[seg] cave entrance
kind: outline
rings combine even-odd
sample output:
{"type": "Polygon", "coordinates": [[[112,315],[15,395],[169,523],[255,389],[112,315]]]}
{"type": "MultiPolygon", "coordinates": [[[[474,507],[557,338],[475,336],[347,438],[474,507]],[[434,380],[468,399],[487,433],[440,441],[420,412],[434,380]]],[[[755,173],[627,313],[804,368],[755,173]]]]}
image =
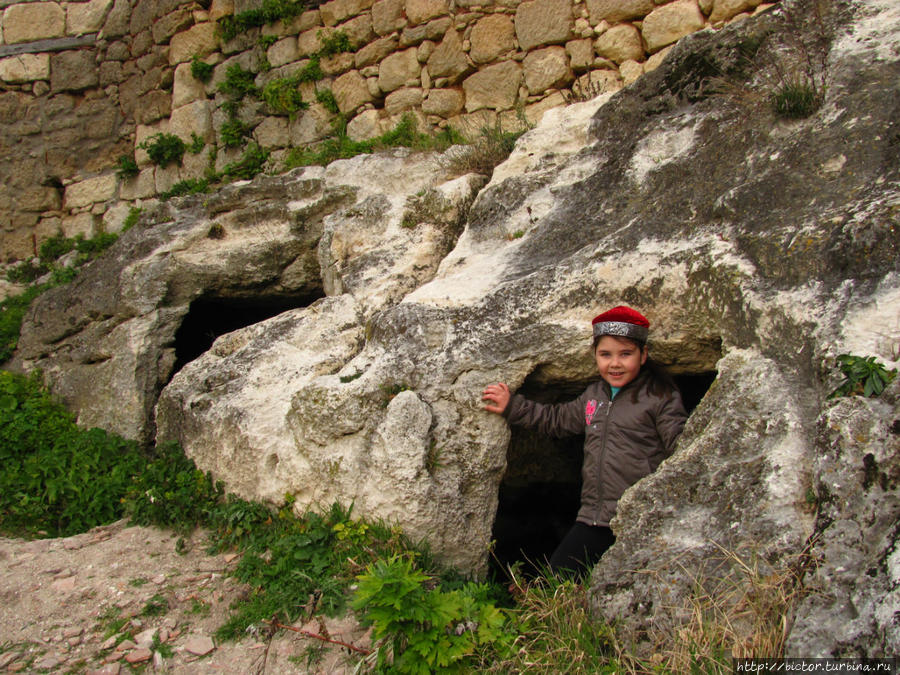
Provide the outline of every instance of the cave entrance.
{"type": "MultiPolygon", "coordinates": [[[[498,507],[491,538],[495,541],[492,573],[503,575],[508,565],[521,561],[525,574],[534,574],[541,567],[574,522],[579,508],[584,436],[554,440],[524,429],[512,428],[507,454],[507,469],[499,489],[498,507]]],[[[518,392],[530,399],[544,403],[556,403],[572,400],[583,392],[590,380],[561,382],[545,379],[537,370],[527,378],[518,392]]],[[[699,403],[715,379],[715,371],[674,375],[689,415],[699,403]]]]}
{"type": "Polygon", "coordinates": [[[324,297],[324,293],[320,289],[307,294],[287,296],[279,295],[248,297],[202,297],[191,302],[189,310],[175,335],[175,347],[176,361],[172,374],[176,373],[186,364],[209,350],[216,338],[226,333],[255,324],[289,310],[307,306],[319,298],[324,297]]]}

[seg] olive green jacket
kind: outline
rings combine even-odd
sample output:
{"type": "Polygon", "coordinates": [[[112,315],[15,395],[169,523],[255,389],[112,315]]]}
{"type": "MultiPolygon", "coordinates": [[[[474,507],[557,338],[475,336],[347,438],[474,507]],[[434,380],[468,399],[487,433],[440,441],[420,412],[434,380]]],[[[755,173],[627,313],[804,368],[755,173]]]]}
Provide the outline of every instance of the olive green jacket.
{"type": "Polygon", "coordinates": [[[607,526],[615,514],[618,501],[626,489],[656,469],[662,461],[672,453],[687,416],[680,395],[677,391],[665,397],[651,396],[647,390],[648,374],[642,371],[637,378],[620,390],[615,399],[611,401],[609,385],[603,381],[591,384],[580,397],[570,402],[558,404],[544,404],[533,402],[519,395],[514,395],[504,413],[509,424],[525,427],[554,438],[585,434],[582,476],[581,506],[576,520],[589,525],[607,526]]]}

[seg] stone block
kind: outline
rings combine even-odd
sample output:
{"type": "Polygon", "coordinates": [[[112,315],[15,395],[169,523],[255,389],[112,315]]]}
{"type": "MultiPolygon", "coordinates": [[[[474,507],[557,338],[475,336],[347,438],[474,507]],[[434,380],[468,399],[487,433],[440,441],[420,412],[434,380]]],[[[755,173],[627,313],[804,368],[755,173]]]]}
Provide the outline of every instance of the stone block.
{"type": "Polygon", "coordinates": [[[671,3],[658,7],[645,18],[642,25],[642,33],[649,52],[653,53],[666,46],[672,44],[684,36],[701,29],[705,26],[705,20],[696,0],[677,0],[671,3]]]}
{"type": "Polygon", "coordinates": [[[421,106],[423,101],[423,89],[416,87],[412,88],[402,88],[388,94],[385,100],[384,109],[390,115],[396,115],[412,109],[421,106]]]}
{"type": "Polygon", "coordinates": [[[253,138],[261,147],[268,148],[273,148],[284,147],[290,144],[289,127],[289,122],[288,118],[279,116],[267,116],[262,121],[253,131],[253,138]]]}
{"type": "Polygon", "coordinates": [[[674,44],[662,49],[648,58],[644,64],[643,68],[645,73],[652,71],[658,67],[673,48],[674,44]]]}
{"type": "Polygon", "coordinates": [[[85,238],[92,238],[96,232],[95,223],[96,217],[89,212],[84,212],[76,215],[63,217],[61,221],[61,229],[65,237],[72,238],[82,234],[85,238]]]}
{"type": "Polygon", "coordinates": [[[422,109],[425,114],[436,115],[446,119],[458,114],[463,110],[465,102],[465,97],[462,91],[454,88],[455,89],[433,89],[429,91],[427,97],[422,103],[422,109]]]}
{"type": "Polygon", "coordinates": [[[22,54],[5,58],[0,61],[0,81],[16,84],[50,79],[50,55],[46,53],[40,54],[22,54]]]}
{"type": "Polygon", "coordinates": [[[107,14],[105,21],[100,33],[100,36],[105,39],[112,39],[122,37],[129,33],[130,23],[131,4],[129,0],[115,0],[111,10],[107,14]]]}
{"type": "Polygon", "coordinates": [[[180,64],[175,68],[172,92],[172,108],[178,108],[194,101],[206,99],[205,85],[194,77],[191,72],[191,64],[186,62],[180,64]]]}
{"type": "Polygon", "coordinates": [[[615,25],[598,37],[594,44],[597,54],[618,64],[628,60],[644,60],[644,50],[640,32],[632,24],[623,23],[615,25]]]}
{"type": "Polygon", "coordinates": [[[194,101],[178,108],[173,109],[169,118],[169,133],[175,134],[189,145],[193,133],[208,142],[212,141],[215,135],[212,123],[212,114],[215,105],[213,101],[204,99],[194,101]]]}
{"type": "Polygon", "coordinates": [[[6,8],[3,13],[3,36],[6,44],[13,44],[31,42],[51,38],[64,37],[66,28],[66,17],[65,12],[61,6],[55,2],[29,2],[25,3],[14,4],[6,8]]]}
{"type": "Polygon", "coordinates": [[[594,59],[593,41],[589,39],[583,39],[567,42],[565,48],[569,58],[569,65],[575,71],[587,70],[592,66],[594,59]]]}
{"type": "Polygon", "coordinates": [[[151,33],[155,44],[161,45],[169,43],[173,35],[186,30],[193,25],[193,14],[186,8],[180,8],[155,19],[151,27],[151,33]]]}
{"type": "Polygon", "coordinates": [[[619,69],[624,85],[628,85],[637,80],[644,72],[642,64],[632,60],[627,60],[620,64],[619,69]]]}
{"type": "Polygon", "coordinates": [[[512,18],[505,14],[493,14],[482,18],[473,26],[469,39],[471,43],[469,55],[476,64],[488,63],[511,50],[515,49],[516,44],[515,29],[512,18]]]}
{"type": "Polygon", "coordinates": [[[456,30],[449,30],[442,41],[436,47],[427,60],[428,73],[433,80],[439,78],[446,77],[451,84],[457,81],[468,73],[471,69],[459,35],[456,30]]]}
{"type": "Polygon", "coordinates": [[[66,17],[66,34],[71,35],[80,35],[98,32],[103,27],[105,19],[113,4],[113,0],[91,0],[87,2],[70,2],[65,5],[66,17]]]}
{"type": "Polygon", "coordinates": [[[33,211],[40,212],[61,209],[61,204],[60,191],[56,188],[37,185],[30,185],[22,188],[18,191],[15,197],[15,204],[18,209],[26,211],[33,211]]]}
{"type": "Polygon", "coordinates": [[[416,26],[407,26],[401,34],[400,41],[401,47],[417,45],[426,40],[438,40],[442,38],[453,25],[453,21],[451,17],[442,17],[433,20],[427,23],[416,26]]]}
{"type": "Polygon", "coordinates": [[[175,184],[185,179],[180,166],[176,165],[171,165],[166,167],[157,167],[154,173],[155,181],[155,193],[158,194],[169,191],[175,184]]]}
{"type": "Polygon", "coordinates": [[[360,14],[364,11],[372,7],[373,0],[333,0],[319,6],[319,11],[322,22],[325,26],[333,26],[352,17],[360,14]]]}
{"type": "Polygon", "coordinates": [[[327,38],[334,32],[334,28],[330,27],[324,28],[318,27],[300,33],[297,38],[297,46],[298,52],[301,57],[306,57],[315,54],[321,50],[323,45],[322,38],[327,38]]]}
{"type": "Polygon", "coordinates": [[[301,57],[298,47],[296,36],[290,36],[275,42],[267,51],[267,58],[273,69],[297,60],[301,57]]]}
{"type": "Polygon", "coordinates": [[[651,12],[655,6],[653,0],[586,0],[589,19],[592,25],[596,25],[605,20],[611,23],[643,18],[651,12]]]}
{"type": "Polygon", "coordinates": [[[137,101],[134,112],[135,121],[139,124],[149,124],[158,120],[168,117],[171,111],[171,94],[163,90],[151,91],[140,96],[137,101]]]}
{"type": "MultiPolygon", "coordinates": [[[[567,103],[565,96],[560,92],[555,92],[541,100],[525,107],[524,114],[526,123],[533,126],[537,125],[541,120],[545,112],[551,109],[566,105],[567,103]]],[[[508,112],[501,115],[501,122],[503,130],[512,130],[515,128],[510,120],[509,122],[505,116],[515,113],[508,112]]]]}
{"type": "Polygon", "coordinates": [[[120,199],[127,200],[144,199],[152,197],[156,194],[155,174],[155,167],[149,167],[141,171],[136,177],[122,181],[120,188],[120,199]]]}
{"type": "Polygon", "coordinates": [[[352,70],[335,79],[332,90],[341,113],[347,114],[353,112],[363,104],[371,102],[373,99],[365,80],[357,70],[352,70]]]}
{"type": "Polygon", "coordinates": [[[349,40],[354,49],[361,47],[367,44],[375,38],[376,34],[373,28],[371,15],[367,13],[349,20],[337,26],[337,30],[345,34],[349,40]]]}
{"type": "Polygon", "coordinates": [[[729,20],[741,13],[753,9],[759,5],[762,0],[715,0],[712,7],[709,17],[709,22],[715,24],[729,20]]]}
{"type": "Polygon", "coordinates": [[[530,51],[523,61],[524,81],[531,95],[539,94],[551,88],[562,87],[574,79],[573,73],[568,66],[568,58],[564,47],[556,46],[530,51]]]}
{"type": "Polygon", "coordinates": [[[98,86],[99,82],[99,74],[95,57],[93,51],[84,50],[59,52],[50,56],[50,83],[52,92],[77,91],[98,86]]]}
{"type": "Polygon", "coordinates": [[[116,233],[121,232],[124,224],[130,213],[132,206],[126,202],[120,201],[115,203],[106,210],[102,216],[102,221],[103,231],[109,233],[116,233]]]}
{"type": "Polygon", "coordinates": [[[406,25],[406,20],[403,12],[404,4],[404,0],[380,0],[373,4],[371,12],[373,26],[373,30],[380,36],[384,36],[401,29],[406,25]]]}
{"type": "Polygon", "coordinates": [[[377,110],[372,109],[362,112],[351,120],[347,126],[347,134],[350,139],[354,141],[361,141],[377,137],[384,133],[386,125],[383,123],[377,110]]]}
{"type": "Polygon", "coordinates": [[[215,33],[216,25],[213,21],[194,25],[186,31],[177,33],[171,37],[169,45],[169,64],[174,65],[185,62],[189,62],[195,54],[201,57],[206,56],[218,49],[218,39],[215,33]]]}
{"type": "Polygon", "coordinates": [[[363,47],[355,53],[354,58],[356,68],[362,68],[379,62],[397,49],[398,45],[397,37],[385,37],[373,41],[363,47]]]}
{"type": "Polygon", "coordinates": [[[320,65],[323,74],[327,77],[340,75],[354,68],[354,54],[344,52],[325,58],[321,58],[320,65]]]}
{"type": "Polygon", "coordinates": [[[295,147],[301,147],[323,139],[332,134],[331,123],[333,115],[320,104],[314,103],[295,120],[289,120],[288,136],[291,145],[295,147]]]}
{"type": "Polygon", "coordinates": [[[529,0],[519,5],[516,11],[514,24],[520,49],[527,51],[537,46],[565,42],[571,37],[574,24],[574,20],[571,0],[529,0]]]}
{"type": "Polygon", "coordinates": [[[429,20],[448,13],[448,7],[447,0],[406,0],[405,5],[405,13],[411,25],[419,25],[429,20]]]}
{"type": "Polygon", "coordinates": [[[108,201],[114,198],[116,190],[117,182],[115,174],[108,174],[87,179],[79,182],[73,183],[66,187],[64,197],[64,207],[68,209],[79,208],[91,205],[95,203],[108,201]]]}
{"type": "Polygon", "coordinates": [[[622,82],[620,74],[615,70],[604,70],[593,70],[578,78],[572,88],[573,92],[584,98],[592,98],[604,93],[618,91],[624,86],[622,82]]]}
{"type": "Polygon", "coordinates": [[[470,113],[485,108],[502,110],[514,108],[518,95],[519,86],[522,80],[522,67],[514,61],[507,61],[489,66],[469,76],[462,84],[466,99],[466,111],[470,113]]]}
{"type": "Polygon", "coordinates": [[[210,21],[215,22],[222,17],[234,14],[234,0],[212,0],[209,6],[208,12],[210,21]]]}
{"type": "Polygon", "coordinates": [[[498,115],[495,111],[487,109],[482,109],[470,114],[461,114],[448,119],[448,124],[464,136],[467,140],[472,141],[479,138],[485,128],[495,128],[498,122],[498,115]]]}
{"type": "Polygon", "coordinates": [[[414,47],[406,50],[392,54],[381,61],[379,69],[378,86],[382,92],[388,93],[402,87],[408,82],[414,80],[419,81],[421,67],[417,58],[417,51],[414,47]]]}

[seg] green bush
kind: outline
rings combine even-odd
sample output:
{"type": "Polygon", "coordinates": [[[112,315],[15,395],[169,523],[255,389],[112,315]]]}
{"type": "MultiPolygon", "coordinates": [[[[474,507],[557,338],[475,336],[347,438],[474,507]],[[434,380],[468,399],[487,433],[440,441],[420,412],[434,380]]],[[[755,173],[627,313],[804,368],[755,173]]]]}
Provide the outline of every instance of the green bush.
{"type": "Polygon", "coordinates": [[[288,19],[298,15],[308,8],[308,3],[301,0],[294,1],[290,0],[264,0],[259,8],[245,11],[238,14],[221,17],[218,21],[218,31],[223,39],[227,41],[232,39],[252,28],[259,27],[276,21],[280,19],[288,19]]]}
{"type": "Polygon", "coordinates": [[[134,177],[140,172],[139,168],[132,155],[123,155],[118,158],[118,168],[116,172],[118,177],[124,180],[134,177]]]}
{"type": "Polygon", "coordinates": [[[14,283],[20,283],[29,284],[47,273],[50,268],[46,262],[39,261],[26,260],[8,268],[6,274],[7,280],[14,283]]]}
{"type": "Polygon", "coordinates": [[[213,513],[223,498],[223,487],[221,483],[214,483],[210,474],[205,474],[197,468],[193,460],[187,458],[178,444],[170,442],[156,447],[156,455],[140,469],[129,486],[124,499],[124,508],[134,524],[168,527],[181,531],[189,531],[198,526],[209,523],[213,513]]]}
{"type": "Polygon", "coordinates": [[[772,108],[776,115],[792,119],[799,119],[811,116],[822,104],[822,94],[811,80],[804,78],[796,79],[788,80],[780,84],[772,95],[771,100],[772,108]]]}
{"type": "Polygon", "coordinates": [[[218,84],[218,90],[225,95],[234,100],[240,100],[249,95],[256,96],[258,92],[255,82],[255,76],[253,72],[243,69],[240,64],[234,63],[226,69],[224,80],[218,84]]]}
{"type": "Polygon", "coordinates": [[[162,132],[152,136],[140,143],[138,147],[146,150],[151,161],[155,164],[161,167],[166,167],[172,164],[181,164],[186,147],[185,143],[176,135],[162,132]]]}
{"type": "Polygon", "coordinates": [[[320,30],[318,36],[322,44],[322,46],[318,53],[320,56],[325,57],[333,56],[339,53],[355,51],[347,35],[342,31],[338,30],[329,35],[320,30]]]}
{"type": "Polygon", "coordinates": [[[474,656],[478,647],[489,645],[497,652],[502,652],[513,636],[503,631],[506,618],[503,612],[485,598],[489,593],[486,585],[468,584],[457,590],[446,591],[434,586],[432,578],[420,570],[409,556],[395,556],[389,559],[381,559],[370,565],[364,574],[358,577],[359,582],[352,606],[362,613],[363,621],[373,626],[373,638],[382,643],[378,650],[378,669],[391,673],[429,675],[434,672],[473,672],[469,659],[474,656]]]}
{"type": "Polygon", "coordinates": [[[255,143],[251,143],[245,152],[239,160],[233,163],[227,164],[223,170],[223,174],[232,180],[241,179],[251,179],[256,175],[261,172],[269,155],[269,151],[265,150],[255,143]]]}
{"type": "Polygon", "coordinates": [[[64,255],[75,249],[75,240],[72,238],[67,238],[62,232],[58,232],[57,234],[45,240],[41,245],[39,249],[39,257],[41,261],[47,263],[55,261],[64,255]]]}
{"type": "Polygon", "coordinates": [[[195,55],[192,59],[190,69],[191,67],[191,73],[194,78],[204,83],[210,82],[214,70],[214,66],[205,62],[195,55]]]}
{"type": "Polygon", "coordinates": [[[308,108],[308,104],[303,101],[301,93],[298,88],[298,81],[293,77],[273,79],[264,86],[260,94],[261,99],[265,102],[271,112],[276,115],[288,115],[292,117],[299,111],[308,108]]]}
{"type": "Polygon", "coordinates": [[[100,429],[82,430],[75,425],[74,418],[42,388],[37,377],[27,378],[0,370],[0,526],[6,533],[33,534],[44,532],[53,536],[71,535],[123,516],[123,499],[134,475],[144,462],[136,443],[113,436],[100,429]]]}
{"type": "Polygon", "coordinates": [[[22,321],[31,303],[47,287],[43,286],[32,286],[20,294],[9,297],[0,302],[0,364],[4,363],[12,357],[18,342],[22,321]]]}
{"type": "Polygon", "coordinates": [[[844,382],[831,393],[829,399],[841,396],[859,395],[867,397],[878,397],[884,389],[897,375],[897,369],[886,370],[887,368],[873,357],[865,357],[843,354],[837,357],[838,364],[844,377],[844,382]]]}
{"type": "Polygon", "coordinates": [[[123,222],[122,228],[122,232],[129,231],[139,220],[142,210],[140,207],[131,207],[128,214],[123,222]]]}
{"type": "Polygon", "coordinates": [[[250,133],[250,127],[246,124],[236,117],[232,117],[223,123],[220,129],[220,138],[224,146],[228,148],[239,147],[250,133]]]}
{"type": "Polygon", "coordinates": [[[320,89],[316,91],[316,99],[325,109],[334,114],[339,114],[339,108],[335,97],[331,89],[320,89]]]}
{"type": "Polygon", "coordinates": [[[187,179],[177,182],[168,190],[160,194],[159,197],[163,202],[174,197],[183,196],[193,194],[206,193],[209,189],[209,180],[205,178],[200,179],[187,179]]]}

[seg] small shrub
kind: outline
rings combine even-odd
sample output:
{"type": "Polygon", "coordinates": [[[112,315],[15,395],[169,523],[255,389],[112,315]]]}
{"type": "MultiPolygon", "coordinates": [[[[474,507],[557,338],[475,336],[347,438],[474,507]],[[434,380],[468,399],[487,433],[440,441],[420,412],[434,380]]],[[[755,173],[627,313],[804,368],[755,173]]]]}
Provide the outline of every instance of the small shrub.
{"type": "Polygon", "coordinates": [[[318,53],[321,57],[329,57],[341,53],[354,51],[353,47],[347,35],[342,31],[338,30],[329,35],[325,35],[323,31],[318,31],[318,36],[322,44],[322,46],[318,53]]]}
{"type": "Polygon", "coordinates": [[[86,238],[80,234],[74,238],[75,249],[82,254],[79,264],[85,262],[94,258],[111,246],[117,241],[118,235],[114,233],[109,233],[101,232],[90,238],[86,238]]]}
{"type": "Polygon", "coordinates": [[[472,657],[479,646],[491,645],[492,650],[503,651],[503,644],[511,641],[512,636],[502,630],[506,621],[504,613],[485,599],[485,587],[471,583],[457,590],[445,591],[438,587],[428,588],[433,579],[419,569],[408,556],[396,556],[367,566],[366,572],[358,577],[358,586],[353,603],[354,609],[362,612],[363,622],[373,625],[373,638],[381,643],[378,649],[377,669],[397,673],[465,672],[464,663],[472,657]]]}
{"type": "Polygon", "coordinates": [[[177,182],[168,190],[160,194],[159,197],[163,202],[174,197],[203,193],[207,192],[209,188],[209,181],[205,178],[199,179],[187,179],[177,182]]]}
{"type": "Polygon", "coordinates": [[[298,83],[311,82],[315,82],[323,79],[324,75],[320,65],[320,60],[318,55],[312,55],[305,66],[294,75],[294,77],[298,83]]]}
{"type": "Polygon", "coordinates": [[[292,117],[299,111],[308,108],[308,104],[303,101],[301,93],[298,88],[298,82],[294,77],[272,79],[262,90],[260,96],[274,115],[288,115],[292,117]]]}
{"type": "Polygon", "coordinates": [[[236,117],[232,117],[223,123],[220,129],[220,138],[224,146],[228,148],[238,147],[243,144],[245,138],[249,135],[251,130],[249,126],[236,117]]]}
{"type": "Polygon", "coordinates": [[[269,151],[262,148],[257,143],[251,143],[248,147],[243,156],[236,162],[227,165],[223,170],[223,174],[230,179],[245,179],[249,180],[262,171],[263,167],[268,159],[269,151]]]}
{"type": "Polygon", "coordinates": [[[39,249],[39,257],[41,261],[46,263],[55,261],[64,255],[75,249],[75,240],[71,238],[67,238],[62,232],[58,232],[57,234],[49,238],[42,243],[39,249]]]}
{"type": "Polygon", "coordinates": [[[280,19],[288,19],[298,15],[308,8],[308,3],[301,0],[296,1],[288,0],[264,0],[259,8],[245,11],[238,14],[221,17],[218,21],[218,31],[224,41],[228,41],[245,32],[249,29],[262,26],[280,19]]]}
{"type": "Polygon", "coordinates": [[[190,69],[191,67],[191,73],[194,78],[204,83],[208,83],[212,78],[214,70],[214,66],[205,62],[195,55],[192,59],[190,69]]]}
{"type": "Polygon", "coordinates": [[[30,284],[47,273],[50,268],[46,263],[38,261],[27,260],[20,263],[7,269],[6,276],[8,281],[15,283],[26,284],[30,284]]]}
{"type": "Polygon", "coordinates": [[[196,155],[202,151],[206,144],[204,140],[200,136],[195,133],[197,132],[192,132],[191,137],[191,143],[186,147],[191,154],[196,155]]]}
{"type": "Polygon", "coordinates": [[[335,97],[331,89],[320,89],[316,91],[316,99],[325,109],[334,114],[339,114],[339,108],[335,97]]]}
{"type": "Polygon", "coordinates": [[[885,366],[877,361],[874,357],[863,357],[847,354],[843,354],[837,357],[838,365],[846,380],[830,394],[829,399],[841,396],[859,395],[867,397],[878,397],[884,389],[897,375],[897,369],[887,370],[885,366]]]}
{"type": "Polygon", "coordinates": [[[822,96],[813,82],[804,78],[782,82],[771,96],[771,105],[776,115],[791,119],[800,119],[810,116],[821,106],[822,96]]]}
{"type": "Polygon", "coordinates": [[[173,164],[181,164],[186,147],[185,143],[176,135],[167,133],[158,133],[145,140],[138,146],[146,150],[151,161],[155,164],[163,168],[173,164]]]}
{"type": "Polygon", "coordinates": [[[143,461],[136,443],[119,438],[99,429],[82,430],[77,427],[71,414],[44,391],[37,377],[27,378],[0,370],[0,467],[0,527],[7,532],[32,533],[43,531],[53,536],[71,535],[120,518],[123,512],[122,498],[143,461]]]}
{"type": "Polygon", "coordinates": [[[260,35],[257,40],[257,44],[264,50],[266,50],[277,42],[278,37],[274,35],[260,35]]]}
{"type": "Polygon", "coordinates": [[[22,321],[32,301],[48,287],[46,286],[31,286],[20,294],[8,297],[0,302],[0,364],[4,363],[12,357],[18,342],[22,321]]]}
{"type": "Polygon", "coordinates": [[[126,180],[139,174],[140,170],[132,155],[123,155],[118,158],[118,168],[116,172],[117,176],[122,180],[126,180]]]}
{"type": "Polygon", "coordinates": [[[249,95],[256,96],[258,92],[255,82],[255,75],[250,71],[243,69],[240,64],[234,63],[226,69],[224,80],[217,85],[219,91],[233,100],[240,100],[249,95]]]}
{"type": "Polygon", "coordinates": [[[458,154],[447,162],[447,170],[458,175],[473,172],[490,176],[493,169],[507,158],[515,146],[516,140],[523,134],[525,130],[514,132],[505,132],[499,124],[495,126],[483,128],[480,136],[470,146],[467,152],[458,154]]]}

